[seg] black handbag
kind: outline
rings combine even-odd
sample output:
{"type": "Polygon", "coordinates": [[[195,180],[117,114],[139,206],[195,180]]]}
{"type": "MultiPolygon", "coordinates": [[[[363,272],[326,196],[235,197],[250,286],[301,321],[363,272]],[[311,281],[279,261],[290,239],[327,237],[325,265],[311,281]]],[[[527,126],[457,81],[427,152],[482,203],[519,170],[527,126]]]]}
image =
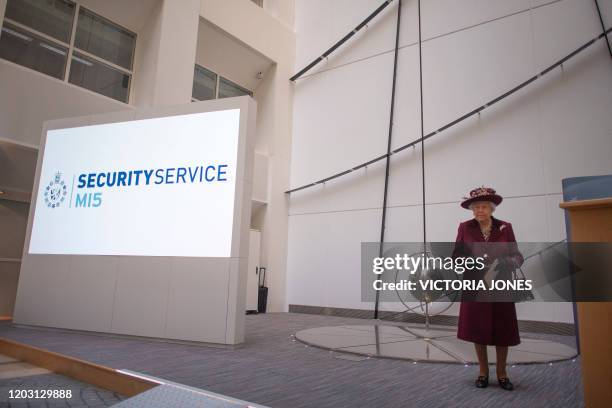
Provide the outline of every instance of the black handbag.
{"type": "MultiPolygon", "coordinates": [[[[531,301],[535,299],[534,295],[531,289],[527,290],[514,290],[513,293],[514,302],[517,303],[531,301]]],[[[512,274],[514,282],[523,282],[522,287],[526,287],[524,283],[527,279],[521,267],[519,266],[513,270],[512,274]]]]}

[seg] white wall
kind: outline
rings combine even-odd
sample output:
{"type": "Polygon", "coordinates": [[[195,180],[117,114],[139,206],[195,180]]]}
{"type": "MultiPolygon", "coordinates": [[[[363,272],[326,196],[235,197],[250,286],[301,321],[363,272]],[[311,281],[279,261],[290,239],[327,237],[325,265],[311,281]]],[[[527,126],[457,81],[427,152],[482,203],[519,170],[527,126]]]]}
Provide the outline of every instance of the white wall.
{"type": "MultiPolygon", "coordinates": [[[[612,64],[604,40],[598,43],[551,74],[480,114],[434,137],[425,144],[426,165],[427,234],[430,241],[454,241],[458,223],[472,216],[458,205],[461,197],[476,185],[492,185],[506,198],[495,215],[513,223],[518,241],[555,241],[565,238],[564,216],[559,207],[562,178],[612,173],[612,64]]],[[[425,134],[507,91],[602,32],[593,2],[580,0],[537,1],[523,0],[466,1],[430,0],[422,2],[424,114],[425,134]]],[[[396,0],[364,30],[295,86],[291,187],[296,187],[350,168],[385,153],[389,118],[396,8],[396,0]]],[[[379,240],[384,176],[384,160],[366,169],[314,188],[292,194],[290,201],[288,262],[288,304],[370,309],[373,305],[360,302],[359,277],[360,242],[379,240]]],[[[354,27],[381,3],[377,0],[297,0],[296,5],[296,72],[354,27]]],[[[418,241],[422,239],[420,147],[392,156],[386,234],[386,241],[418,241]]],[[[403,0],[393,148],[419,138],[420,130],[416,1],[403,0]]],[[[519,304],[519,319],[572,322],[571,304],[519,304]]],[[[612,25],[612,7],[606,2],[604,20],[612,25]]],[[[382,310],[395,310],[397,305],[386,304],[382,310]]]]}
{"type": "Polygon", "coordinates": [[[189,103],[191,100],[199,18],[200,0],[184,0],[180,2],[163,0],[154,5],[138,37],[135,59],[135,74],[134,95],[131,101],[138,106],[168,106],[189,103]]]}
{"type": "MultiPolygon", "coordinates": [[[[250,1],[244,0],[201,0],[201,15],[203,19],[220,28],[226,33],[272,61],[273,65],[266,71],[264,81],[255,89],[254,98],[258,104],[257,133],[255,144],[255,150],[268,156],[269,166],[268,195],[269,199],[263,214],[257,220],[262,230],[261,253],[261,264],[267,268],[267,283],[269,288],[268,311],[275,312],[287,310],[286,285],[287,263],[288,199],[284,193],[289,186],[289,175],[291,155],[291,148],[293,87],[287,79],[293,74],[295,53],[295,36],[290,27],[250,1]]],[[[291,7],[287,6],[284,12],[290,12],[291,7]]],[[[292,4],[294,0],[282,0],[292,4]]]]}
{"type": "Polygon", "coordinates": [[[165,0],[162,4],[162,11],[161,32],[159,48],[159,57],[156,62],[157,75],[153,84],[155,88],[155,106],[165,106],[189,103],[191,99],[199,18],[200,0],[183,0],[179,2],[165,0]]]}
{"type": "Polygon", "coordinates": [[[226,33],[216,26],[203,19],[200,19],[196,55],[196,63],[237,84],[251,91],[255,91],[263,81],[267,79],[267,71],[274,62],[247,46],[242,42],[226,33]],[[262,79],[258,78],[258,72],[262,72],[262,79]]]}
{"type": "Polygon", "coordinates": [[[295,5],[294,1],[282,0],[263,0],[263,6],[264,10],[279,20],[289,28],[293,28],[294,22],[295,5]]]}
{"type": "Polygon", "coordinates": [[[158,1],[152,8],[142,28],[138,33],[134,58],[134,76],[130,98],[131,103],[138,106],[153,106],[155,102],[155,88],[154,84],[157,76],[157,62],[159,58],[159,46],[161,34],[161,25],[162,1],[158,1]]]}
{"type": "Polygon", "coordinates": [[[0,224],[2,233],[0,235],[0,317],[12,316],[14,307],[19,273],[21,254],[23,247],[28,216],[29,204],[21,202],[11,201],[0,199],[0,224]]]}
{"type": "Polygon", "coordinates": [[[37,150],[17,144],[0,140],[0,188],[3,192],[0,196],[0,253],[0,317],[12,316],[13,312],[19,274],[20,261],[24,242],[29,209],[30,193],[33,184],[37,150]]]}
{"type": "Polygon", "coordinates": [[[0,138],[35,147],[39,146],[43,121],[67,117],[132,109],[130,106],[93,92],[64,82],[10,62],[0,59],[0,118],[0,138]]]}

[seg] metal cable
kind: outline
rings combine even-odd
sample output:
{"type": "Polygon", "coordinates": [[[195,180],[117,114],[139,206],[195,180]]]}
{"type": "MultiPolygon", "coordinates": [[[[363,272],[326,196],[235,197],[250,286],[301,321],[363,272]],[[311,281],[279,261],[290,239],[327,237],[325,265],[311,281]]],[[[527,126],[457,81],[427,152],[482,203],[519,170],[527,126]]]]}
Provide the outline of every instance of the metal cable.
{"type": "Polygon", "coordinates": [[[612,27],[603,32],[545,69],[496,98],[471,111],[422,137],[398,148],[387,154],[383,154],[373,159],[349,169],[320,180],[289,190],[284,192],[288,194],[312,187],[340,177],[379,161],[415,145],[445,130],[454,126],[472,116],[484,110],[514,93],[552,71],[555,68],[561,65],[573,57],[591,46],[597,41],[607,36],[612,31],[612,27]]]}
{"type": "MultiPolygon", "coordinates": [[[[386,214],[388,194],[388,184],[390,169],[390,153],[392,144],[393,124],[394,116],[397,67],[399,46],[401,19],[401,0],[399,0],[398,3],[397,12],[396,33],[394,54],[393,73],[391,96],[389,124],[388,131],[388,137],[384,186],[382,213],[380,238],[379,249],[379,257],[382,256],[385,233],[386,214]]],[[[379,297],[379,293],[377,290],[376,294],[374,318],[378,318],[379,297]]]]}
{"type": "Polygon", "coordinates": [[[351,31],[340,40],[327,50],[319,57],[314,60],[304,68],[290,78],[290,81],[294,81],[300,78],[304,74],[315,66],[324,59],[326,58],[332,53],[339,47],[347,41],[364,27],[394,0],[387,0],[382,4],[372,13],[364,20],[351,31]]]}
{"type": "Polygon", "coordinates": [[[422,35],[421,12],[421,0],[418,0],[417,7],[418,5],[418,38],[419,60],[419,72],[420,106],[420,115],[421,123],[420,121],[421,139],[421,159],[422,181],[422,208],[423,230],[423,249],[425,253],[427,251],[426,242],[426,198],[425,175],[425,161],[424,128],[423,90],[423,78],[422,55],[422,35]]]}
{"type": "MultiPolygon", "coordinates": [[[[599,5],[599,4],[598,0],[594,0],[601,25],[601,27],[604,33],[605,33],[605,26],[599,5]]],[[[609,39],[606,34],[606,42],[611,59],[612,57],[612,50],[609,39]]]]}

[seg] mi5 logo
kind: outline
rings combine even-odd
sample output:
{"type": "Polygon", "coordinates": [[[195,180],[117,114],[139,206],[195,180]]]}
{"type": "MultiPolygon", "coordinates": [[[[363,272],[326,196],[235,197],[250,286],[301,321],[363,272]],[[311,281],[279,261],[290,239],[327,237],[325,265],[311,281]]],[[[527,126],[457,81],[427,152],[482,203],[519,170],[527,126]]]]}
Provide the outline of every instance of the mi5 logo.
{"type": "Polygon", "coordinates": [[[102,192],[97,192],[95,193],[90,193],[76,194],[75,207],[100,207],[102,203],[102,192]]]}

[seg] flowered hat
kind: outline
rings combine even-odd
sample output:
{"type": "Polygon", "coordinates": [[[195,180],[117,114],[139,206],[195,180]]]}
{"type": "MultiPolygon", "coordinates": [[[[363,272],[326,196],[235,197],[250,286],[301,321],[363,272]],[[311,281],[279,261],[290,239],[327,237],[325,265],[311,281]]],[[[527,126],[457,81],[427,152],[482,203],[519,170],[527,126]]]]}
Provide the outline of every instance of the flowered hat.
{"type": "Polygon", "coordinates": [[[461,204],[462,208],[469,209],[470,204],[477,201],[488,201],[492,202],[496,205],[498,205],[502,202],[503,198],[499,195],[498,195],[494,189],[489,187],[481,186],[470,191],[469,196],[467,197],[463,197],[464,200],[461,204]]]}

